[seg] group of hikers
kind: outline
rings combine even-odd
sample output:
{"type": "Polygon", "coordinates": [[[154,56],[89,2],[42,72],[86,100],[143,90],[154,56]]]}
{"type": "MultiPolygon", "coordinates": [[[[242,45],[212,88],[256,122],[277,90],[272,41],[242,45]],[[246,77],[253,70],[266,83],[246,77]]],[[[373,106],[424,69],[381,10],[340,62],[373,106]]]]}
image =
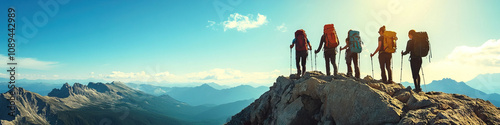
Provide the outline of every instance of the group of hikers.
{"type": "MultiPolygon", "coordinates": [[[[405,55],[410,54],[410,62],[413,79],[415,86],[415,91],[419,92],[421,91],[419,70],[421,69],[422,61],[422,57],[426,57],[430,49],[427,33],[425,32],[417,32],[414,30],[409,30],[408,35],[409,39],[406,47],[406,51],[401,51],[402,56],[405,55]]],[[[378,57],[381,71],[382,82],[386,84],[393,84],[391,64],[392,54],[396,52],[396,40],[398,39],[395,31],[387,31],[385,26],[381,26],[378,32],[380,35],[378,38],[378,46],[374,52],[369,55],[372,57],[378,53],[378,57]]],[[[320,52],[322,47],[323,48],[326,67],[326,74],[330,77],[330,63],[334,68],[333,74],[337,76],[338,71],[335,59],[337,52],[336,48],[339,44],[339,42],[337,34],[333,24],[326,24],[324,27],[324,31],[321,37],[319,46],[315,51],[316,54],[320,52]]],[[[354,77],[360,79],[359,58],[359,54],[362,50],[362,43],[359,31],[349,30],[347,34],[347,38],[345,39],[346,45],[343,47],[339,47],[340,51],[345,50],[345,58],[347,66],[347,76],[353,77],[353,71],[350,64],[354,64],[354,77]]],[[[304,75],[306,71],[306,60],[308,55],[308,51],[313,49],[304,29],[300,29],[295,32],[295,36],[290,47],[291,50],[295,45],[296,55],[296,60],[297,74],[299,77],[304,75]]]]}

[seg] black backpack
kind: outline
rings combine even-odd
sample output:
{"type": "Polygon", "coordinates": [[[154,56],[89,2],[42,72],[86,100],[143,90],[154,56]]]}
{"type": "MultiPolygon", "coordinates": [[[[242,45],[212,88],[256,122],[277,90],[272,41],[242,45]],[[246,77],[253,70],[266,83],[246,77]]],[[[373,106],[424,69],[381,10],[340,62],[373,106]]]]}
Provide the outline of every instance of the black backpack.
{"type": "Polygon", "coordinates": [[[430,48],[428,37],[427,33],[425,32],[416,32],[413,36],[413,50],[411,52],[412,55],[415,56],[420,57],[424,57],[428,55],[430,48]]]}

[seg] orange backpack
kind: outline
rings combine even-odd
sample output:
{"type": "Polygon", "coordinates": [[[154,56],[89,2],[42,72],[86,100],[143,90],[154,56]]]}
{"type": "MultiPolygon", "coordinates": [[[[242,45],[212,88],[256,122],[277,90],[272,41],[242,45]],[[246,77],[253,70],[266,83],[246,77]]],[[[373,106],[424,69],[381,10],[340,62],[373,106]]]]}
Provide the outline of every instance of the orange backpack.
{"type": "Polygon", "coordinates": [[[326,48],[334,48],[338,46],[339,44],[338,38],[334,27],[334,24],[327,24],[325,25],[324,26],[324,35],[326,43],[326,48]]]}

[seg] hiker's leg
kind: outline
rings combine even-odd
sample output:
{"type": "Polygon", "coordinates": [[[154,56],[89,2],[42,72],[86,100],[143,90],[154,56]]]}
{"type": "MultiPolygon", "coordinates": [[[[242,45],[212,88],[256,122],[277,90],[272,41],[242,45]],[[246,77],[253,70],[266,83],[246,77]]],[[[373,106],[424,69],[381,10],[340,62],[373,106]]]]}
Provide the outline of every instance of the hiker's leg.
{"type": "Polygon", "coordinates": [[[388,82],[393,82],[392,75],[391,62],[392,54],[387,54],[386,57],[387,55],[386,62],[386,66],[388,78],[388,82]]]}
{"type": "Polygon", "coordinates": [[[330,74],[330,57],[326,54],[328,53],[324,53],[325,60],[326,72],[327,76],[331,75],[330,74]]]}
{"type": "Polygon", "coordinates": [[[302,61],[301,63],[302,69],[302,75],[305,75],[306,70],[306,66],[307,56],[308,56],[307,52],[308,51],[304,52],[302,58],[301,57],[302,61]]]}
{"type": "Polygon", "coordinates": [[[334,52],[334,54],[330,56],[330,60],[332,65],[334,69],[334,70],[333,74],[336,75],[337,75],[338,71],[338,69],[336,68],[338,68],[335,62],[336,62],[336,57],[335,59],[336,55],[334,52]]]}
{"type": "Polygon", "coordinates": [[[353,60],[355,72],[355,76],[356,78],[360,78],[360,72],[358,62],[359,61],[358,58],[359,54],[358,53],[354,53],[356,54],[353,54],[353,59],[352,57],[353,60]]]}
{"type": "Polygon", "coordinates": [[[415,68],[417,69],[416,73],[418,82],[417,80],[417,82],[420,88],[422,87],[420,87],[421,83],[420,85],[421,82],[419,74],[419,72],[421,68],[422,62],[422,58],[417,58],[415,62],[416,64],[415,63],[416,67],[415,68]]]}
{"type": "Polygon", "coordinates": [[[413,81],[415,86],[415,90],[419,90],[417,89],[421,87],[420,86],[418,82],[420,81],[418,81],[418,77],[419,73],[418,75],[419,68],[417,66],[416,60],[415,58],[411,58],[410,60],[410,64],[412,75],[413,81]]]}
{"type": "Polygon", "coordinates": [[[300,75],[301,73],[300,60],[301,58],[299,52],[296,52],[296,63],[297,75],[300,75]]]}
{"type": "Polygon", "coordinates": [[[346,57],[347,71],[347,75],[350,76],[352,75],[352,67],[351,69],[352,55],[354,55],[350,52],[346,52],[346,57]]]}
{"type": "Polygon", "coordinates": [[[381,54],[383,53],[379,53],[378,60],[379,58],[379,63],[381,71],[382,82],[385,82],[383,83],[387,82],[387,80],[385,72],[385,59],[383,55],[381,54]]]}

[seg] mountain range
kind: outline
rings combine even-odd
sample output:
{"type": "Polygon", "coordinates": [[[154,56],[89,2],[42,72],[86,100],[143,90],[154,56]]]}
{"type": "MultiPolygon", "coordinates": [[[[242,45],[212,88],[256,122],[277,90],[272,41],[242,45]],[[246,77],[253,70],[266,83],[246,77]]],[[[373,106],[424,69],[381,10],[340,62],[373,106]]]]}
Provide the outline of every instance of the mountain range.
{"type": "Polygon", "coordinates": [[[473,79],[466,82],[467,85],[473,88],[481,91],[488,94],[494,94],[492,93],[500,94],[500,73],[493,73],[491,74],[481,74],[477,76],[473,79]]]}
{"type": "Polygon", "coordinates": [[[16,93],[16,99],[15,103],[17,107],[16,111],[17,117],[7,116],[8,108],[0,108],[0,112],[5,112],[0,114],[1,124],[101,124],[105,123],[116,124],[221,124],[226,122],[228,118],[238,112],[254,100],[244,100],[217,106],[193,106],[177,100],[167,95],[155,96],[143,92],[129,87],[121,82],[103,83],[97,83],[91,82],[86,85],[76,83],[71,86],[67,83],[58,89],[54,89],[45,96],[29,91],[21,87],[9,90],[10,91],[0,95],[0,104],[5,105],[10,104],[6,98],[11,97],[10,92],[16,93]]]}
{"type": "Polygon", "coordinates": [[[254,87],[247,85],[242,85],[230,88],[221,89],[217,89],[211,86],[219,86],[218,84],[212,83],[203,84],[199,86],[191,87],[165,87],[157,86],[146,84],[141,84],[127,83],[127,85],[131,87],[145,92],[149,94],[156,95],[168,95],[178,100],[194,106],[201,105],[209,105],[207,106],[219,105],[238,101],[258,98],[262,94],[270,88],[263,86],[258,87],[254,87]]]}
{"type": "MultiPolygon", "coordinates": [[[[500,94],[494,93],[491,94],[487,94],[479,90],[475,89],[471,87],[467,84],[463,82],[458,82],[452,79],[449,78],[445,78],[441,80],[435,80],[428,84],[424,86],[424,85],[421,86],[423,90],[428,91],[433,91],[449,93],[453,93],[466,95],[475,98],[479,98],[490,101],[492,103],[497,106],[500,106],[500,94]]],[[[414,87],[413,83],[403,82],[402,84],[406,86],[411,86],[413,89],[414,87]]]]}

